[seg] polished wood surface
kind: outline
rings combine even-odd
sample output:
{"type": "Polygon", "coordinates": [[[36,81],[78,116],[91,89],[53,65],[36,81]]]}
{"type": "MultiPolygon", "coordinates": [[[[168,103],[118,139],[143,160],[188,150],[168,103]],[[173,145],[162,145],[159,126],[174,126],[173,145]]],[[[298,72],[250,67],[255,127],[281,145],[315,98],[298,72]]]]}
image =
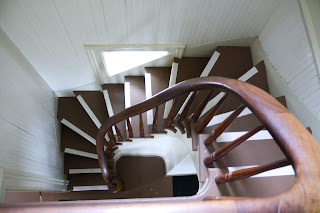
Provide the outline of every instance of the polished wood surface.
{"type": "Polygon", "coordinates": [[[172,119],[173,119],[175,107],[177,103],[177,99],[174,99],[170,110],[165,122],[165,126],[166,128],[170,127],[172,119]]]}
{"type": "Polygon", "coordinates": [[[110,142],[112,145],[113,146],[114,146],[116,145],[116,141],[114,135],[113,136],[112,130],[111,130],[107,132],[107,134],[110,140],[110,142]]]}
{"type": "Polygon", "coordinates": [[[118,141],[123,141],[123,138],[121,133],[117,126],[118,125],[114,125],[118,139],[118,141]]]}
{"type": "MultiPolygon", "coordinates": [[[[262,90],[247,83],[236,80],[218,77],[205,77],[201,78],[193,79],[174,85],[148,100],[130,108],[108,119],[101,127],[97,135],[97,150],[99,161],[103,176],[111,190],[116,191],[121,190],[122,186],[120,181],[111,177],[106,164],[107,158],[103,151],[103,140],[104,136],[113,125],[127,118],[137,115],[155,107],[184,93],[195,91],[200,89],[215,88],[227,93],[231,93],[240,99],[258,118],[270,133],[293,165],[296,173],[296,179],[295,183],[289,190],[277,195],[271,196],[267,198],[260,198],[237,200],[220,201],[216,203],[207,202],[199,203],[166,203],[164,206],[166,211],[180,211],[187,210],[191,212],[200,211],[210,212],[214,210],[224,212],[276,212],[305,212],[316,211],[320,209],[320,184],[314,184],[320,182],[320,168],[318,167],[320,160],[318,153],[320,153],[320,148],[317,142],[299,121],[284,107],[272,97],[262,90]]],[[[161,204],[146,204],[126,205],[128,211],[132,208],[139,210],[143,208],[144,212],[148,209],[161,208],[161,204]]],[[[81,203],[81,209],[92,208],[92,205],[81,203]]],[[[125,210],[123,206],[116,205],[114,208],[122,207],[122,210],[125,210]]]]}
{"type": "Polygon", "coordinates": [[[201,133],[205,127],[206,127],[213,117],[218,111],[221,107],[227,98],[228,96],[228,94],[225,94],[214,107],[211,108],[204,118],[200,121],[198,121],[197,126],[197,130],[196,128],[197,133],[201,133]]]}
{"type": "Polygon", "coordinates": [[[198,106],[193,114],[192,119],[194,120],[192,121],[197,121],[206,105],[210,99],[210,98],[214,91],[212,89],[207,95],[201,102],[198,106]]]}
{"type": "Polygon", "coordinates": [[[158,117],[159,106],[158,105],[155,109],[154,117],[153,122],[152,129],[152,133],[156,133],[157,131],[158,117]]]}
{"type": "Polygon", "coordinates": [[[218,175],[215,179],[216,183],[222,184],[223,183],[235,181],[250,177],[251,176],[258,174],[274,169],[286,166],[292,164],[286,159],[278,161],[268,164],[254,167],[245,169],[238,170],[233,172],[229,172],[225,174],[218,175]]]}
{"type": "Polygon", "coordinates": [[[218,200],[236,200],[251,199],[248,197],[241,197],[225,196],[208,196],[204,198],[203,201],[207,201],[218,200]]]}
{"type": "Polygon", "coordinates": [[[235,140],[222,147],[214,152],[208,157],[207,156],[204,160],[204,164],[208,166],[208,165],[212,164],[212,163],[225,155],[233,149],[261,130],[265,128],[264,127],[262,124],[261,126],[259,126],[253,130],[248,132],[235,140]]]}
{"type": "Polygon", "coordinates": [[[229,127],[230,125],[237,117],[246,107],[246,106],[242,104],[241,106],[240,106],[230,115],[220,124],[219,125],[213,132],[209,134],[209,136],[205,139],[204,143],[207,147],[208,146],[222,134],[225,130],[225,129],[229,127]]]}
{"type": "Polygon", "coordinates": [[[133,133],[131,123],[129,118],[126,119],[126,120],[128,132],[129,138],[133,138],[133,133]]]}
{"type": "Polygon", "coordinates": [[[140,137],[145,137],[144,128],[143,120],[142,115],[143,114],[139,114],[139,120],[140,118],[139,127],[140,137]]]}
{"type": "Polygon", "coordinates": [[[197,92],[197,91],[193,92],[192,93],[192,94],[190,98],[184,108],[181,114],[180,116],[179,114],[178,122],[180,122],[180,123],[185,119],[190,108],[196,96],[197,92]]]}

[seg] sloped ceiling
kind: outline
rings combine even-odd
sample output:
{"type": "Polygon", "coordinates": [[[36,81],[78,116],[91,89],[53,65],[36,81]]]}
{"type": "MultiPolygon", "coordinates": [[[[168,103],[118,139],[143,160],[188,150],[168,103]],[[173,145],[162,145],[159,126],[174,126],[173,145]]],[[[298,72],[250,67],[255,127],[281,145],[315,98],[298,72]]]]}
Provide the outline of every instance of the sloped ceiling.
{"type": "Polygon", "coordinates": [[[187,48],[194,47],[209,43],[227,40],[258,36],[272,15],[273,11],[278,5],[277,0],[27,0],[0,0],[0,25],[10,38],[53,90],[64,90],[83,86],[96,81],[83,45],[88,44],[186,44],[187,48]]]}

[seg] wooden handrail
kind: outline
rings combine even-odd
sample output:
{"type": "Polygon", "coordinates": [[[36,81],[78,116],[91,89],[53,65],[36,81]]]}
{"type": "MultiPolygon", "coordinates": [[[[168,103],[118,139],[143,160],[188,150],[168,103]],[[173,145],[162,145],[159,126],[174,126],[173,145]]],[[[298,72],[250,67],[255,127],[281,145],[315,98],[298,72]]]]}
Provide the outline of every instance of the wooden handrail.
{"type": "Polygon", "coordinates": [[[236,200],[251,199],[248,197],[241,197],[225,196],[208,196],[204,198],[203,197],[203,201],[219,200],[236,200]]]}
{"type": "Polygon", "coordinates": [[[207,166],[211,164],[215,161],[227,154],[230,151],[255,134],[261,130],[265,128],[264,127],[262,124],[261,126],[259,126],[253,130],[243,135],[232,142],[229,143],[220,148],[209,156],[204,159],[204,164],[207,166]]]}
{"type": "MultiPolygon", "coordinates": [[[[320,182],[320,156],[319,158],[320,149],[319,145],[313,137],[305,128],[288,110],[272,97],[264,91],[250,84],[236,80],[219,77],[203,77],[185,81],[177,84],[157,94],[150,99],[137,105],[133,106],[112,117],[108,118],[99,130],[96,138],[97,142],[97,154],[103,177],[106,181],[110,190],[116,191],[121,190],[122,185],[120,180],[111,178],[106,163],[107,158],[104,152],[104,136],[112,126],[123,120],[139,114],[162,104],[184,93],[205,89],[217,89],[227,93],[230,93],[239,98],[242,103],[251,110],[254,115],[259,119],[273,137],[292,164],[295,170],[296,180],[293,186],[288,190],[277,195],[271,196],[267,198],[253,198],[249,200],[244,199],[240,200],[223,200],[214,203],[208,202],[195,202],[194,204],[185,206],[185,203],[157,204],[139,204],[129,205],[125,207],[115,205],[107,210],[115,210],[116,207],[121,207],[127,210],[132,209],[145,211],[157,208],[169,211],[187,211],[194,212],[198,211],[249,212],[307,212],[318,211],[320,208],[320,184],[316,184],[320,182]]],[[[91,208],[92,204],[89,203],[85,205],[81,205],[81,210],[91,208]]]]}
{"type": "Polygon", "coordinates": [[[245,108],[246,106],[243,104],[240,106],[230,115],[220,124],[214,129],[204,141],[204,143],[207,147],[208,146],[222,134],[226,128],[228,128],[230,125],[237,117],[245,108]]]}
{"type": "Polygon", "coordinates": [[[222,184],[223,183],[235,181],[250,177],[251,176],[258,174],[274,169],[286,166],[292,164],[286,159],[278,161],[269,164],[263,165],[245,169],[238,170],[233,172],[229,172],[225,174],[218,175],[215,179],[216,183],[222,184]]]}

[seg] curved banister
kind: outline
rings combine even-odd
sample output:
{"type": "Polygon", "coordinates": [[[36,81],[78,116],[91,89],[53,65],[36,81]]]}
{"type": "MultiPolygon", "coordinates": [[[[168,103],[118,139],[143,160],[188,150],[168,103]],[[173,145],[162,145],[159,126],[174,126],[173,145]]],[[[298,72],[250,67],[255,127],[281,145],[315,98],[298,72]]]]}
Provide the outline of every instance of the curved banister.
{"type": "MultiPolygon", "coordinates": [[[[259,212],[274,212],[279,211],[302,212],[316,211],[320,209],[320,160],[319,156],[320,152],[320,148],[317,142],[309,132],[305,128],[288,110],[272,97],[264,91],[250,84],[236,80],[219,77],[202,77],[185,81],[175,85],[157,94],[150,99],[127,109],[116,115],[108,119],[101,127],[96,137],[97,143],[97,152],[102,174],[110,189],[116,191],[121,190],[122,184],[116,179],[112,179],[108,173],[107,158],[104,152],[104,136],[112,126],[121,121],[144,112],[166,102],[182,94],[202,89],[211,89],[216,88],[227,93],[231,93],[238,97],[257,117],[271,134],[289,160],[291,161],[295,170],[296,178],[295,184],[287,191],[277,195],[267,198],[261,198],[221,201],[214,203],[208,206],[207,203],[202,206],[206,210],[217,208],[226,211],[259,212]]],[[[196,211],[200,209],[195,209],[198,204],[188,210],[196,211]]],[[[168,207],[175,204],[169,204],[168,207]]]]}

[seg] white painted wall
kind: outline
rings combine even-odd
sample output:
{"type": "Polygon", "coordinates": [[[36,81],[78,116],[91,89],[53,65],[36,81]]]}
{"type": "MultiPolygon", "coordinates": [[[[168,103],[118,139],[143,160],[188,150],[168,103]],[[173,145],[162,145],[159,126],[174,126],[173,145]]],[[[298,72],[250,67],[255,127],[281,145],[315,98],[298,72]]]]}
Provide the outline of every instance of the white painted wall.
{"type": "Polygon", "coordinates": [[[19,0],[0,0],[0,25],[52,89],[59,94],[66,90],[94,83],[96,78],[83,45],[88,44],[186,44],[188,48],[215,42],[257,36],[261,31],[271,16],[278,4],[277,0],[179,0],[172,1],[166,0],[133,1],[117,0],[103,0],[99,1],[53,0],[48,1],[38,0],[27,1],[19,0]]]}
{"type": "Polygon", "coordinates": [[[275,11],[273,15],[259,36],[261,44],[273,67],[277,71],[292,93],[296,96],[316,115],[320,118],[320,88],[318,72],[314,59],[312,49],[309,43],[308,37],[300,10],[299,4],[297,0],[283,0],[275,11]]]}
{"type": "Polygon", "coordinates": [[[313,135],[320,144],[320,120],[302,101],[289,87],[288,85],[283,79],[273,66],[268,58],[261,45],[259,39],[258,39],[252,44],[251,48],[253,59],[254,64],[256,64],[262,60],[264,60],[267,73],[268,82],[271,95],[274,97],[284,96],[286,97],[287,107],[290,112],[294,114],[305,127],[309,127],[313,130],[313,135]]]}
{"type": "Polygon", "coordinates": [[[315,61],[317,65],[318,71],[320,70],[320,1],[318,0],[299,0],[301,10],[304,21],[309,38],[310,43],[315,57],[315,61]]]}
{"type": "Polygon", "coordinates": [[[63,190],[65,182],[63,175],[63,163],[56,135],[53,92],[22,54],[10,40],[0,27],[0,97],[1,101],[0,106],[0,168],[4,168],[4,182],[6,189],[33,190],[63,190]]]}

